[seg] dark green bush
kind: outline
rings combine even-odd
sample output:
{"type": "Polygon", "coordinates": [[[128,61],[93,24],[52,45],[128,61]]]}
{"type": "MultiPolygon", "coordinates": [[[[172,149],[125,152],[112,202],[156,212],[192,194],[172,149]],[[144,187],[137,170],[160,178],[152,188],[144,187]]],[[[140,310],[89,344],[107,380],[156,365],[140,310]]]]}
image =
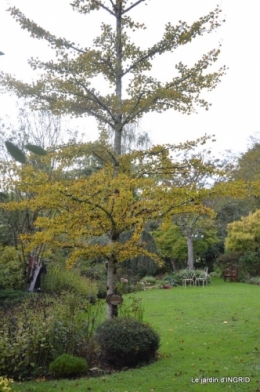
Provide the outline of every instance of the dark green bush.
{"type": "MultiPolygon", "coordinates": [[[[259,276],[260,274],[260,258],[258,253],[256,252],[248,252],[241,256],[240,255],[238,267],[239,265],[239,273],[245,276],[245,277],[249,275],[250,277],[259,276]]],[[[241,278],[240,275],[239,278],[241,278]]]]}
{"type": "Polygon", "coordinates": [[[20,302],[26,297],[30,294],[24,292],[20,290],[15,290],[10,288],[8,289],[0,290],[0,307],[6,307],[10,308],[10,306],[14,305],[20,302]]]}
{"type": "Polygon", "coordinates": [[[119,317],[111,320],[107,320],[97,327],[95,339],[99,345],[101,350],[101,356],[104,361],[117,368],[130,367],[135,367],[138,363],[148,362],[154,358],[159,347],[159,343],[160,339],[159,336],[150,326],[132,318],[123,318],[119,317]]]}
{"type": "Polygon", "coordinates": [[[53,372],[55,376],[60,377],[72,377],[77,376],[83,374],[87,372],[88,366],[86,360],[82,358],[77,357],[67,354],[63,354],[58,357],[50,364],[49,369],[52,374],[53,372]]]}

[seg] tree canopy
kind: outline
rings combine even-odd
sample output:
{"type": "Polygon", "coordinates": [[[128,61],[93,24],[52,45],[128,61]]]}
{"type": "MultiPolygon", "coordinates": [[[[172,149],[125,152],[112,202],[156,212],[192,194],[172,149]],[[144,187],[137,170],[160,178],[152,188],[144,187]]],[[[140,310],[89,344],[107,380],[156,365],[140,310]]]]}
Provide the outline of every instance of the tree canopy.
{"type": "Polygon", "coordinates": [[[118,262],[142,254],[151,256],[140,242],[140,233],[144,230],[145,222],[158,218],[163,219],[173,214],[193,212],[200,214],[206,213],[207,208],[200,202],[209,196],[210,190],[187,187],[167,187],[156,174],[169,173],[179,175],[195,167],[204,164],[195,159],[184,163],[175,161],[169,156],[175,151],[192,148],[194,143],[205,142],[203,138],[196,142],[183,144],[170,148],[170,146],[157,146],[145,151],[138,151],[115,158],[111,151],[103,145],[92,144],[73,146],[58,149],[41,158],[47,165],[47,160],[56,160],[55,168],[50,172],[46,171],[44,166],[35,173],[33,167],[29,162],[16,171],[19,178],[15,177],[13,184],[21,195],[31,195],[5,203],[1,203],[1,207],[6,210],[28,210],[37,217],[33,225],[35,229],[33,233],[25,233],[22,237],[23,241],[30,241],[29,250],[44,243],[52,248],[63,247],[71,249],[71,257],[68,263],[72,263],[82,256],[90,258],[99,254],[109,258],[113,254],[118,262]],[[103,162],[102,168],[86,177],[82,175],[75,178],[59,174],[64,170],[69,173],[69,169],[80,155],[85,157],[94,155],[99,157],[103,162]],[[105,245],[89,243],[88,238],[100,236],[104,234],[108,235],[110,242],[105,245]],[[121,234],[130,230],[135,230],[130,240],[123,244],[118,241],[121,234]],[[117,176],[114,176],[115,159],[118,170],[117,176]]]}
{"type": "Polygon", "coordinates": [[[120,137],[123,127],[127,124],[135,122],[145,113],[153,111],[162,112],[171,108],[186,113],[194,111],[197,105],[204,107],[208,110],[209,103],[200,96],[204,89],[209,91],[215,88],[225,72],[225,67],[221,67],[218,71],[208,72],[209,67],[217,61],[220,52],[219,48],[213,49],[201,57],[194,65],[190,67],[181,62],[176,64],[172,79],[164,83],[152,76],[152,61],[157,56],[169,52],[173,53],[180,47],[187,44],[200,36],[211,33],[222,24],[220,17],[221,12],[218,7],[207,15],[202,17],[191,25],[181,21],[174,27],[170,22],[166,26],[162,38],[155,44],[143,50],[129,38],[129,32],[145,29],[145,24],[133,21],[129,14],[135,7],[140,6],[140,10],[144,1],[114,0],[105,1],[89,0],[76,0],[71,3],[73,10],[85,15],[94,11],[107,12],[114,20],[114,25],[102,23],[100,36],[96,37],[91,48],[86,47],[76,44],[65,38],[55,36],[29,19],[18,9],[14,7],[9,9],[10,13],[23,29],[27,30],[33,38],[45,40],[56,53],[56,59],[44,62],[38,59],[30,59],[29,63],[33,70],[39,70],[42,75],[39,79],[31,83],[25,83],[8,74],[0,73],[0,83],[8,90],[14,92],[20,97],[29,97],[33,108],[49,109],[56,113],[67,113],[77,116],[87,115],[95,117],[101,127],[110,126],[115,132],[115,151],[120,154],[120,137]],[[98,75],[102,75],[104,79],[113,89],[111,94],[105,95],[93,86],[92,79],[98,75]],[[123,87],[123,81],[129,77],[128,86],[123,87]]]}
{"type": "Polygon", "coordinates": [[[241,252],[243,253],[247,251],[259,252],[260,232],[260,210],[257,210],[256,212],[245,217],[242,217],[241,220],[232,222],[228,226],[228,234],[225,242],[225,246],[228,251],[241,252]]]}

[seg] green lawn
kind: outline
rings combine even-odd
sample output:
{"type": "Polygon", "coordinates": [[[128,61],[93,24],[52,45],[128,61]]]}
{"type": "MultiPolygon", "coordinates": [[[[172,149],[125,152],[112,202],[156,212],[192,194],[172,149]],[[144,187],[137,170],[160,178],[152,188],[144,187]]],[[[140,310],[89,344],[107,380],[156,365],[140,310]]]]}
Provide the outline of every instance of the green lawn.
{"type": "Polygon", "coordinates": [[[260,391],[260,287],[253,285],[231,282],[224,282],[216,277],[208,287],[201,287],[179,287],[168,290],[149,290],[135,294],[143,299],[143,304],[145,308],[144,321],[149,322],[161,337],[160,358],[156,363],[142,368],[94,378],[87,378],[70,381],[66,380],[42,382],[36,381],[14,385],[15,391],[32,392],[47,392],[51,391],[78,392],[154,392],[175,391],[179,392],[200,391],[260,391]],[[246,377],[250,378],[250,382],[229,382],[225,377],[242,377],[244,381],[246,377]],[[206,378],[208,382],[202,385],[200,378],[206,378]],[[209,382],[211,378],[214,383],[209,382]]]}

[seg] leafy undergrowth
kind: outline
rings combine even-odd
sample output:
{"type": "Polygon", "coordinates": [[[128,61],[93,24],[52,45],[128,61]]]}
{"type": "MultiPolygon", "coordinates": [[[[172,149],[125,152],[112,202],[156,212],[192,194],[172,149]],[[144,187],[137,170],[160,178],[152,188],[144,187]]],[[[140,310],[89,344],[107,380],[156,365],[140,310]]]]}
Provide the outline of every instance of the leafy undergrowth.
{"type": "Polygon", "coordinates": [[[210,286],[204,287],[179,287],[168,290],[154,290],[138,293],[138,297],[142,297],[145,310],[144,321],[149,323],[161,335],[161,343],[159,360],[151,365],[116,373],[109,375],[105,373],[97,377],[72,380],[50,381],[38,380],[21,384],[15,383],[14,391],[32,392],[69,391],[80,392],[92,391],[97,392],[152,392],[179,391],[183,392],[204,391],[260,391],[260,313],[259,302],[260,288],[257,286],[233,282],[224,282],[214,277],[210,286]]]}

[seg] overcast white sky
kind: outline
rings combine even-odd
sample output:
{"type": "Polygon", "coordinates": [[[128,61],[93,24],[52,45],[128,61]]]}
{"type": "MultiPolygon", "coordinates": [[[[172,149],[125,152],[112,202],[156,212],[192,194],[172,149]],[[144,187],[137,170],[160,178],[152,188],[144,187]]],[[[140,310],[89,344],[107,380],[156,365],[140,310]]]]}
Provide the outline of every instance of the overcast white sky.
{"type": "MultiPolygon", "coordinates": [[[[159,57],[154,66],[154,75],[162,81],[171,79],[175,64],[180,60],[191,65],[205,52],[222,44],[222,50],[218,63],[219,67],[224,64],[230,68],[218,88],[206,96],[213,105],[209,111],[199,110],[199,114],[186,115],[171,111],[160,114],[155,113],[145,115],[141,122],[142,130],[149,131],[153,143],[174,143],[193,139],[207,133],[216,135],[215,152],[230,149],[235,152],[246,151],[248,138],[260,130],[259,106],[260,102],[260,25],[259,21],[260,9],[260,0],[149,0],[147,6],[142,4],[134,9],[131,16],[147,25],[147,31],[136,33],[135,40],[143,48],[151,45],[160,39],[166,22],[176,23],[181,19],[191,23],[215,8],[218,3],[227,22],[216,33],[200,38],[192,43],[181,48],[174,54],[159,57]]],[[[27,58],[34,57],[47,60],[51,57],[52,53],[45,42],[32,39],[26,31],[21,30],[19,25],[14,21],[6,10],[9,6],[16,6],[30,18],[50,32],[73,41],[81,43],[85,46],[90,46],[93,38],[98,35],[100,22],[111,20],[104,12],[92,13],[86,17],[72,11],[69,0],[0,0],[0,50],[6,54],[0,57],[0,69],[15,75],[19,78],[28,81],[34,78],[35,74],[27,64],[27,58]]],[[[14,104],[17,98],[6,95],[0,95],[0,118],[6,114],[14,115],[14,104]]],[[[86,140],[93,140],[97,135],[95,120],[86,118],[77,123],[86,133],[86,140]]]]}

